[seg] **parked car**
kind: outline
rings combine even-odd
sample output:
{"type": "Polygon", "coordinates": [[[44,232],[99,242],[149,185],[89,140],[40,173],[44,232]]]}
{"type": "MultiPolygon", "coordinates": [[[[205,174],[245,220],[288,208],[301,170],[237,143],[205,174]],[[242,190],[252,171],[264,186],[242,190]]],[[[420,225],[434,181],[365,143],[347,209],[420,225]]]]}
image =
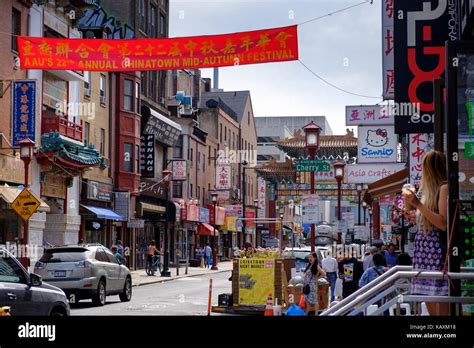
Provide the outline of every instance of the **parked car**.
{"type": "MultiPolygon", "coordinates": [[[[303,248],[293,248],[295,249],[288,248],[287,250],[295,256],[296,260],[296,272],[303,272],[308,264],[308,258],[311,253],[311,247],[305,247],[303,248]]],[[[326,252],[328,249],[328,247],[324,247],[316,246],[315,250],[320,264],[326,256],[326,252]]]]}
{"type": "Polygon", "coordinates": [[[119,295],[121,301],[124,302],[130,301],[132,296],[132,280],[130,270],[124,265],[119,262],[109,249],[99,244],[78,245],[54,247],[46,250],[44,254],[35,265],[35,272],[43,277],[45,281],[52,283],[64,291],[72,303],[91,298],[94,304],[98,306],[103,306],[106,302],[106,296],[111,295],[119,295]]]}
{"type": "Polygon", "coordinates": [[[28,272],[13,255],[4,249],[0,249],[0,307],[6,306],[10,307],[10,312],[12,316],[66,316],[70,315],[70,307],[65,293],[59,288],[43,282],[41,276],[28,272]]]}

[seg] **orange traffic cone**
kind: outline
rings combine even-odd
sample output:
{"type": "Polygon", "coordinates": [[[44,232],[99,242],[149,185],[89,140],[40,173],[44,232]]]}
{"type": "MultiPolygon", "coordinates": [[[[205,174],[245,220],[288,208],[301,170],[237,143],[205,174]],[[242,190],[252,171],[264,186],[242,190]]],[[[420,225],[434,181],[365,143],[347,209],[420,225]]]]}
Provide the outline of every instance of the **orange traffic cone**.
{"type": "Polygon", "coordinates": [[[273,308],[273,304],[272,293],[269,293],[268,297],[267,298],[267,302],[264,313],[264,316],[274,316],[273,308]]]}

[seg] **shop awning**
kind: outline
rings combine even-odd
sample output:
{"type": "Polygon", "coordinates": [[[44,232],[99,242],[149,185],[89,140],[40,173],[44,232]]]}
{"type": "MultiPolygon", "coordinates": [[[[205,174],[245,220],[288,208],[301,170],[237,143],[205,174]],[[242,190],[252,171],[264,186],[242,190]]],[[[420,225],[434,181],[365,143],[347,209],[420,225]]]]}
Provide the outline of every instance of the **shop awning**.
{"type": "Polygon", "coordinates": [[[110,209],[92,206],[84,205],[82,204],[80,205],[96,215],[98,217],[96,218],[111,220],[121,221],[125,221],[124,217],[118,214],[114,211],[110,209]]]}
{"type": "Polygon", "coordinates": [[[371,204],[373,200],[379,199],[381,197],[391,194],[396,194],[401,192],[403,185],[406,183],[409,173],[408,167],[402,170],[368,185],[368,188],[363,198],[366,203],[371,204]]]}
{"type": "Polygon", "coordinates": [[[166,207],[152,204],[141,202],[139,202],[140,212],[142,217],[145,211],[147,212],[159,214],[163,214],[166,213],[166,207]]]}
{"type": "MultiPolygon", "coordinates": [[[[2,199],[9,205],[11,205],[18,195],[21,193],[22,189],[16,187],[0,186],[0,199],[2,199]]],[[[48,212],[50,211],[50,207],[41,199],[33,192],[30,190],[31,194],[40,202],[40,206],[39,206],[37,211],[40,212],[48,212]]]]}
{"type": "Polygon", "coordinates": [[[197,231],[197,235],[204,236],[217,236],[219,235],[219,231],[212,226],[212,225],[205,223],[200,223],[198,226],[197,231]]]}

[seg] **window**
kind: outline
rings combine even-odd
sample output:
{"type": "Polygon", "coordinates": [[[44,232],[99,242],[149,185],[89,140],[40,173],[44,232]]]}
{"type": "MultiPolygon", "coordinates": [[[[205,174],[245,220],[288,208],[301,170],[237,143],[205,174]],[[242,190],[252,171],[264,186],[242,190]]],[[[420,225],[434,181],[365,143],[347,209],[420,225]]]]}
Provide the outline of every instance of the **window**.
{"type": "Polygon", "coordinates": [[[100,130],[100,154],[103,156],[105,152],[105,131],[102,127],[100,130]]]}
{"type": "Polygon", "coordinates": [[[203,165],[203,170],[205,173],[205,155],[203,152],[203,163],[202,161],[203,165]]]}
{"type": "Polygon", "coordinates": [[[248,113],[248,125],[250,125],[250,110],[248,113]]]}
{"type": "Polygon", "coordinates": [[[90,97],[91,95],[91,87],[90,83],[91,79],[91,72],[89,71],[84,71],[84,96],[86,97],[90,97]]]}
{"type": "Polygon", "coordinates": [[[133,144],[129,143],[124,143],[124,171],[129,172],[133,172],[133,153],[134,149],[133,148],[133,144]]]}
{"type": "Polygon", "coordinates": [[[100,104],[105,104],[106,102],[106,78],[104,74],[100,74],[100,104]]]}
{"type": "Polygon", "coordinates": [[[84,125],[84,145],[87,146],[89,145],[90,141],[90,124],[87,122],[85,122],[84,125]]]}
{"type": "Polygon", "coordinates": [[[199,166],[201,162],[201,155],[199,151],[198,150],[197,157],[197,162],[199,166]]]}
{"type": "Polygon", "coordinates": [[[156,97],[156,92],[157,80],[156,82],[157,71],[152,71],[148,74],[149,78],[149,93],[148,93],[151,99],[152,98],[154,101],[156,97]]]}
{"type": "Polygon", "coordinates": [[[98,248],[96,251],[95,258],[97,261],[105,262],[109,262],[109,261],[104,250],[102,248],[98,248]]]}
{"type": "Polygon", "coordinates": [[[139,0],[139,12],[138,10],[139,16],[139,28],[144,32],[146,32],[146,23],[145,4],[145,0],[139,0]]]}
{"type": "Polygon", "coordinates": [[[179,181],[173,181],[173,198],[183,198],[183,182],[179,181]]]}
{"type": "Polygon", "coordinates": [[[164,104],[165,98],[166,80],[166,71],[160,71],[159,74],[159,91],[158,89],[159,97],[159,102],[160,104],[164,104]]]}
{"type": "Polygon", "coordinates": [[[227,127],[224,127],[224,141],[227,141],[227,127]]]}
{"type": "Polygon", "coordinates": [[[189,189],[189,191],[188,198],[191,199],[193,195],[193,184],[190,184],[189,189]]]}
{"type": "Polygon", "coordinates": [[[140,95],[140,85],[137,81],[135,84],[135,100],[136,102],[135,107],[135,111],[138,113],[140,113],[140,108],[139,110],[140,105],[139,101],[140,95]]]}
{"type": "Polygon", "coordinates": [[[151,17],[149,23],[150,21],[150,33],[149,31],[150,36],[155,37],[157,37],[157,27],[156,23],[157,17],[157,11],[156,6],[152,5],[151,7],[150,16],[151,17]]]}
{"type": "Polygon", "coordinates": [[[129,111],[133,111],[133,81],[129,79],[124,79],[124,110],[129,111]]]}
{"type": "Polygon", "coordinates": [[[11,37],[11,49],[14,51],[18,52],[17,40],[17,36],[15,35],[21,35],[21,12],[15,8],[12,8],[12,23],[11,32],[12,36],[11,37]]]}
{"type": "Polygon", "coordinates": [[[140,174],[140,149],[139,145],[135,145],[136,150],[135,154],[135,165],[136,173],[140,174]]]}
{"type": "MultiPolygon", "coordinates": [[[[214,158],[216,161],[217,157],[217,149],[214,149],[214,158]]],[[[215,165],[215,162],[214,163],[215,165]]]]}
{"type": "Polygon", "coordinates": [[[106,250],[105,249],[105,254],[107,258],[109,263],[118,264],[119,264],[118,259],[110,252],[106,250]]]}
{"type": "Polygon", "coordinates": [[[142,94],[146,94],[146,89],[148,76],[148,72],[144,71],[141,74],[141,92],[142,94]]]}
{"type": "Polygon", "coordinates": [[[161,14],[160,15],[160,35],[161,37],[165,37],[166,35],[165,31],[166,25],[165,20],[166,22],[165,16],[161,14]]]}
{"type": "Polygon", "coordinates": [[[205,189],[203,186],[202,191],[202,197],[203,201],[202,205],[204,205],[205,195],[205,189]]]}
{"type": "MultiPolygon", "coordinates": [[[[24,273],[19,265],[11,257],[7,257],[3,256],[5,257],[0,258],[0,282],[15,283],[27,283],[26,278],[24,273]]],[[[7,292],[5,288],[3,291],[7,292]]]]}
{"type": "Polygon", "coordinates": [[[180,135],[173,148],[173,158],[182,158],[183,154],[183,137],[184,136],[180,135]]]}
{"type": "Polygon", "coordinates": [[[190,148],[190,161],[192,162],[194,158],[193,157],[193,148],[190,148]]]}
{"type": "Polygon", "coordinates": [[[198,201],[201,197],[200,194],[201,190],[200,186],[197,186],[196,194],[198,201]]]}
{"type": "Polygon", "coordinates": [[[208,165],[210,165],[211,155],[211,148],[209,145],[208,150],[208,165]]]}

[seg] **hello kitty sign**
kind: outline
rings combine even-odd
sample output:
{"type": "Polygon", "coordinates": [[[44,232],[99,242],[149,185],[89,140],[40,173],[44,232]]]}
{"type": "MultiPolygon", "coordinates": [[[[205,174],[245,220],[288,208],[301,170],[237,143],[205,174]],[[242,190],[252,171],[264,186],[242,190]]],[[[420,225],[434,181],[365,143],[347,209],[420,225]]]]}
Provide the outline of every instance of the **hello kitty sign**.
{"type": "Polygon", "coordinates": [[[394,132],[394,126],[382,125],[376,126],[358,126],[358,162],[361,163],[390,162],[396,162],[397,156],[397,137],[394,132]]]}

